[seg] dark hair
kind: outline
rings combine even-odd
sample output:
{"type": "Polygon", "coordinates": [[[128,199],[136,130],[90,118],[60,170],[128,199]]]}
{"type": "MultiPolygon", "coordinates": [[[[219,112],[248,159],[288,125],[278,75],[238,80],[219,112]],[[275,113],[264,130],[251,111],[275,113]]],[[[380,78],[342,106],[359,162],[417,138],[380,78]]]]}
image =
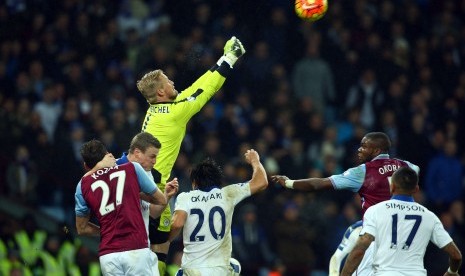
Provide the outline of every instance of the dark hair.
{"type": "Polygon", "coordinates": [[[409,191],[413,191],[418,184],[418,179],[419,179],[417,174],[414,170],[409,167],[402,167],[397,170],[396,170],[392,176],[392,181],[394,185],[395,185],[404,191],[409,192],[409,191]]]}
{"type": "Polygon", "coordinates": [[[382,132],[371,132],[365,135],[365,137],[369,139],[374,143],[375,147],[380,149],[383,153],[388,153],[390,149],[391,145],[391,142],[389,136],[382,132]]]}
{"type": "Polygon", "coordinates": [[[162,148],[161,147],[161,144],[159,140],[151,134],[147,132],[141,132],[134,136],[130,144],[129,151],[129,153],[133,153],[135,149],[138,149],[144,152],[150,147],[154,147],[158,149],[162,148]]]}
{"type": "Polygon", "coordinates": [[[192,183],[196,182],[195,183],[198,189],[204,191],[209,191],[213,187],[222,185],[223,173],[221,167],[212,159],[208,158],[203,161],[195,166],[192,170],[190,175],[190,179],[192,183]]]}
{"type": "Polygon", "coordinates": [[[107,153],[108,152],[105,146],[101,141],[94,139],[90,141],[89,141],[82,145],[80,152],[83,159],[87,167],[92,168],[100,161],[102,160],[107,153]]]}

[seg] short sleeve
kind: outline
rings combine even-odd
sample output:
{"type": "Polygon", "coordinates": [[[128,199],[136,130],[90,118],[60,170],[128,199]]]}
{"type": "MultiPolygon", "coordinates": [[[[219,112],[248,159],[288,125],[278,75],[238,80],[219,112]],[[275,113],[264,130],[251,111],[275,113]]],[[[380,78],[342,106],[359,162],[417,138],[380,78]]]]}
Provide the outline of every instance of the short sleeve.
{"type": "Polygon", "coordinates": [[[432,213],[431,214],[433,215],[434,219],[434,229],[430,241],[440,248],[442,248],[451,242],[452,242],[452,239],[448,233],[444,228],[438,217],[432,213]]]}
{"type": "Polygon", "coordinates": [[[227,186],[223,188],[223,190],[227,196],[233,200],[233,204],[234,206],[238,204],[239,202],[248,197],[251,196],[250,186],[249,182],[244,182],[246,183],[232,184],[227,186]]]}
{"type": "Polygon", "coordinates": [[[188,210],[188,194],[184,192],[182,193],[181,193],[177,196],[175,206],[175,211],[180,210],[187,212],[188,210]]]}
{"type": "Polygon", "coordinates": [[[365,178],[366,173],[366,169],[365,164],[346,170],[343,174],[335,175],[329,177],[333,185],[336,190],[349,190],[353,192],[358,192],[362,185],[365,178]]]}
{"type": "Polygon", "coordinates": [[[83,217],[88,215],[89,213],[90,212],[86,202],[83,196],[81,186],[81,182],[79,182],[76,188],[75,197],[75,212],[76,216],[83,217]]]}
{"type": "Polygon", "coordinates": [[[363,234],[367,233],[371,235],[376,238],[376,211],[377,210],[376,206],[371,206],[373,207],[368,208],[364,215],[363,220],[363,224],[362,229],[360,233],[360,235],[365,235],[363,234]]]}
{"type": "Polygon", "coordinates": [[[419,166],[416,165],[408,161],[405,161],[410,168],[413,169],[419,176],[420,170],[419,166]]]}
{"type": "Polygon", "coordinates": [[[141,191],[147,194],[152,194],[156,192],[157,188],[157,187],[153,180],[149,176],[150,172],[146,172],[139,163],[135,162],[131,162],[134,166],[138,181],[141,191]]]}

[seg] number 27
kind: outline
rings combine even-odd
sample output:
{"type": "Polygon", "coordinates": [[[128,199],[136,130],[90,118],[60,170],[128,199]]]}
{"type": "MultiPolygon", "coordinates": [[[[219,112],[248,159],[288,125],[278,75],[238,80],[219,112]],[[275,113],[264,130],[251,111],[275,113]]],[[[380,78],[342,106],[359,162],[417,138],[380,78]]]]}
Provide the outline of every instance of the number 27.
{"type": "Polygon", "coordinates": [[[99,187],[102,191],[102,198],[99,210],[100,214],[103,216],[115,210],[115,204],[120,205],[123,200],[123,193],[125,184],[125,180],[126,176],[125,171],[118,171],[110,174],[110,180],[117,178],[116,191],[116,203],[110,202],[109,204],[110,190],[109,185],[105,181],[99,180],[94,182],[91,186],[93,193],[99,187]]]}

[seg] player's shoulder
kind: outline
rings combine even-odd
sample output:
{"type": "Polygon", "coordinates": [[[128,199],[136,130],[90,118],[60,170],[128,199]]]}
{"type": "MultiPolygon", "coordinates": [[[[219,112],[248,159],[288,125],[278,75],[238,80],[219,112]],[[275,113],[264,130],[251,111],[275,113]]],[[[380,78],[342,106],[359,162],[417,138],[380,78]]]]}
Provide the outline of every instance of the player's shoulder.
{"type": "Polygon", "coordinates": [[[221,189],[238,189],[243,187],[248,184],[250,183],[248,182],[244,182],[242,183],[234,183],[223,186],[221,189]]]}
{"type": "Polygon", "coordinates": [[[348,239],[352,233],[358,232],[358,234],[361,230],[363,225],[363,221],[361,220],[359,220],[348,227],[344,234],[344,238],[348,239]]]}
{"type": "Polygon", "coordinates": [[[406,160],[399,158],[389,158],[392,160],[396,162],[399,162],[407,164],[407,166],[408,166],[417,172],[417,174],[418,174],[420,170],[419,166],[407,160],[406,160]]]}
{"type": "Polygon", "coordinates": [[[187,192],[182,192],[177,195],[176,200],[177,201],[184,201],[190,196],[188,195],[193,195],[193,192],[195,191],[189,191],[187,192]]]}
{"type": "Polygon", "coordinates": [[[249,186],[249,182],[244,182],[242,183],[236,183],[227,185],[221,188],[222,191],[226,193],[235,193],[235,192],[243,189],[249,186]]]}
{"type": "Polygon", "coordinates": [[[373,205],[369,207],[366,211],[364,215],[364,219],[366,217],[375,216],[375,217],[377,216],[376,213],[380,212],[384,209],[385,209],[386,204],[390,202],[390,200],[386,200],[388,201],[383,201],[373,205]]]}

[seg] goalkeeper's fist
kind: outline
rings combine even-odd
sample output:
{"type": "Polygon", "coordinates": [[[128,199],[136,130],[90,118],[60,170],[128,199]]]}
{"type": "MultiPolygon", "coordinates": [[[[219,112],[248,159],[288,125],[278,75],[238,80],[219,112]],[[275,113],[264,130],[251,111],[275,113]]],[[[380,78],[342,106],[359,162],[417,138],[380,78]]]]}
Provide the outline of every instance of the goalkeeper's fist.
{"type": "Polygon", "coordinates": [[[224,53],[223,58],[230,66],[231,67],[236,63],[237,59],[243,55],[246,51],[243,45],[240,40],[233,36],[233,37],[229,39],[226,43],[224,47],[224,53]]]}

